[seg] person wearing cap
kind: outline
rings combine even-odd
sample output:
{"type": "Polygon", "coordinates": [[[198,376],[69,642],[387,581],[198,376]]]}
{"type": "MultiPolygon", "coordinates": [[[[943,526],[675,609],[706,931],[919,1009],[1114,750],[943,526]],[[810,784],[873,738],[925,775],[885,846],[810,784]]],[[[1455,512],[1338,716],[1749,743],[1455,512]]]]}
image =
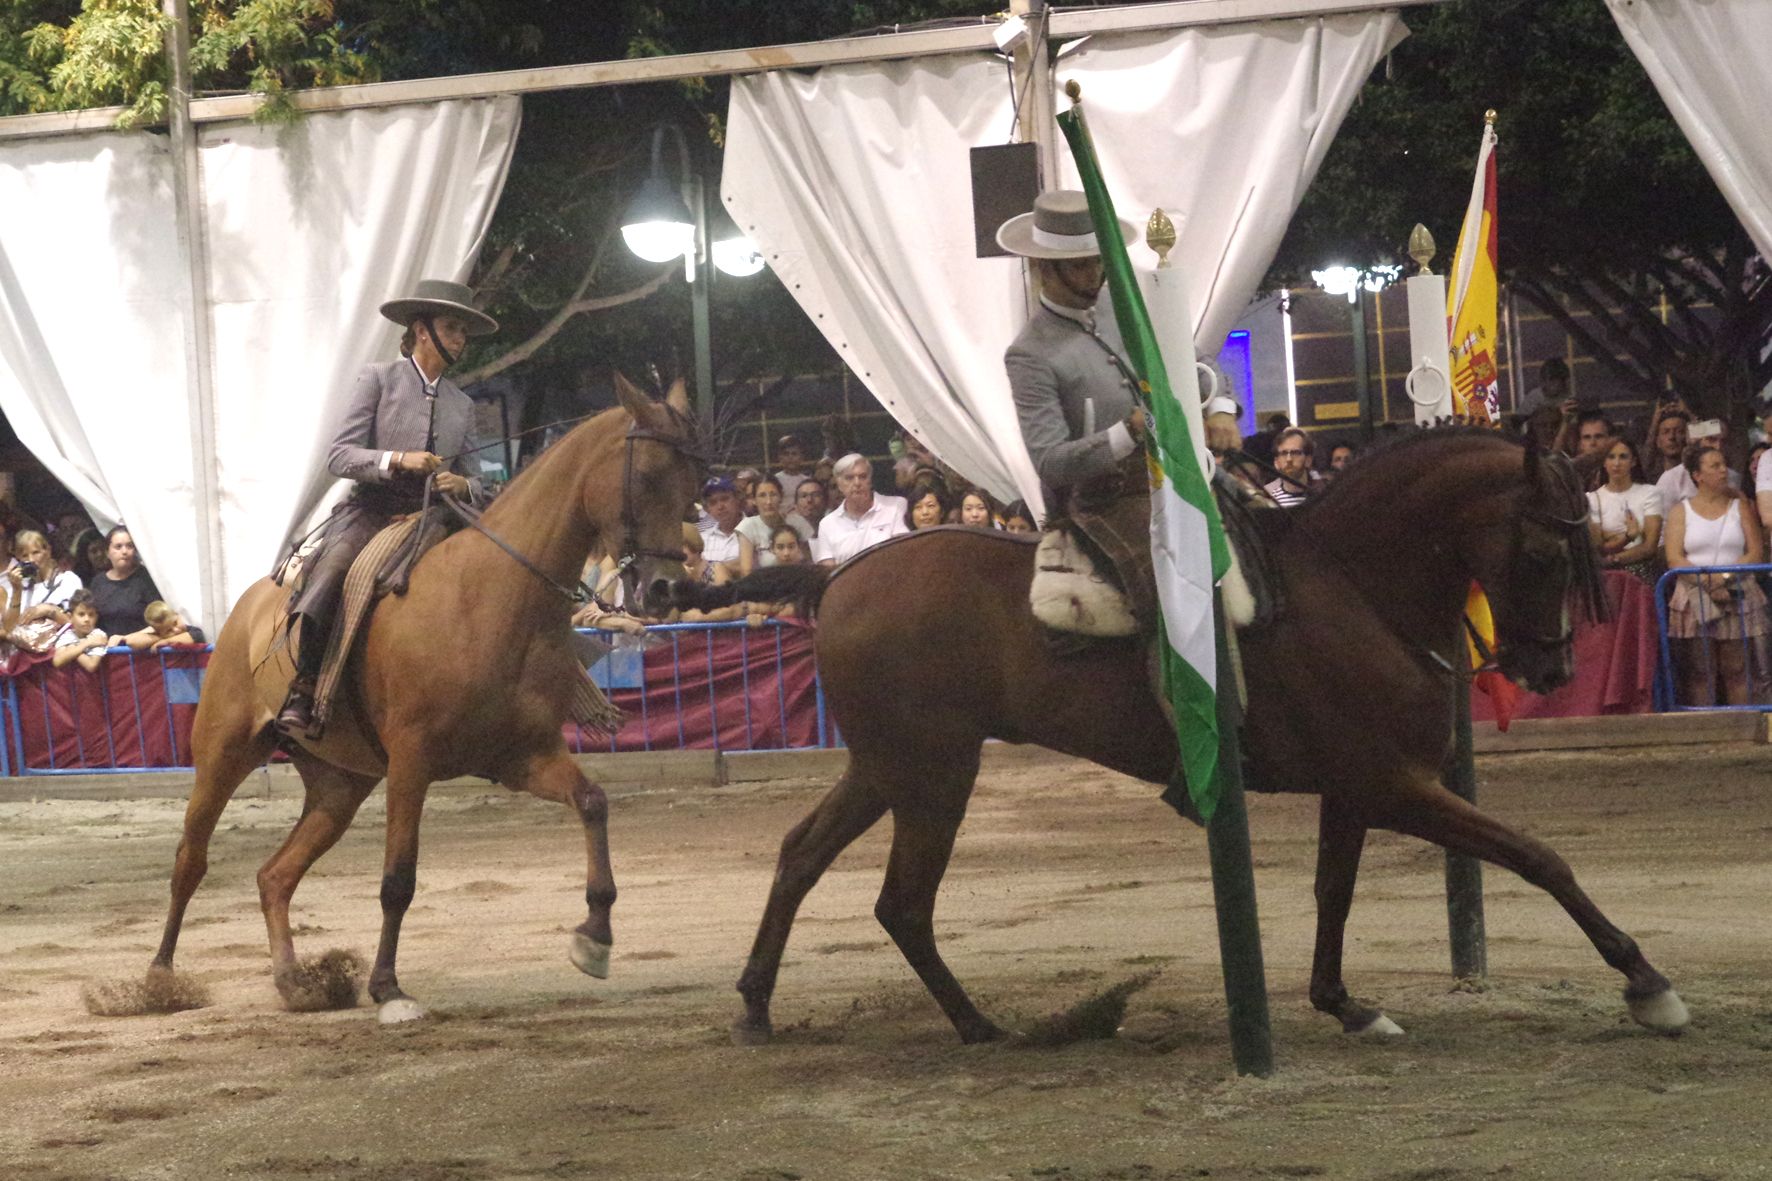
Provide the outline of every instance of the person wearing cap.
{"type": "Polygon", "coordinates": [[[469,338],[496,332],[497,322],[473,306],[473,291],[460,283],[423,279],[411,295],[381,304],[380,314],[404,328],[399,361],[370,363],[361,371],[327,456],[330,474],[354,482],[325,525],[319,549],[304,562],[301,592],[290,609],[290,626],[301,620],[295,678],[275,725],[286,734],[314,736],[313,694],[345,579],[352,562],[370,539],[396,517],[420,510],[428,482],[436,493],[477,504],[483,496],[472,446],[473,402],[443,374],[459,359],[469,338]]]}
{"type": "Polygon", "coordinates": [[[719,475],[706,480],[702,490],[702,504],[710,525],[701,531],[704,558],[708,563],[724,567],[733,578],[749,575],[756,568],[756,551],[752,540],[740,533],[739,526],[744,519],[742,495],[733,477],[719,475]]]}
{"type": "Polygon", "coordinates": [[[1105,276],[1085,194],[1060,189],[1038,195],[1032,211],[1009,219],[998,230],[997,241],[1004,250],[1031,261],[1039,286],[1039,305],[1005,354],[1005,363],[1024,441],[1045,492],[1049,512],[1070,519],[1112,563],[1142,627],[1154,631],[1158,610],[1148,537],[1149,489],[1143,454],[1144,417],[1110,306],[1100,306],[1105,276]]]}
{"type": "Polygon", "coordinates": [[[815,562],[827,566],[839,565],[867,549],[892,537],[909,531],[905,521],[908,505],[904,497],[874,493],[872,465],[861,453],[850,453],[837,460],[833,467],[833,475],[843,499],[825,515],[812,542],[812,555],[815,562]]]}

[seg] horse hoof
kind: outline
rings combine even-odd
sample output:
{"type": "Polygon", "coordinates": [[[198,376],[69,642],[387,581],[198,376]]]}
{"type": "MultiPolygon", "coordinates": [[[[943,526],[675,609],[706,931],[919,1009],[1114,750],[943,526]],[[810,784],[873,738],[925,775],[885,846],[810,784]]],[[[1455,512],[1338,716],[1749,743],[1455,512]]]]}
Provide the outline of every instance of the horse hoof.
{"type": "Polygon", "coordinates": [[[772,1027],[766,1023],[759,1026],[741,1018],[731,1026],[731,1040],[735,1046],[746,1047],[759,1047],[769,1044],[772,1038],[772,1027]]]}
{"type": "Polygon", "coordinates": [[[398,996],[382,1004],[378,1012],[378,1022],[383,1025],[396,1025],[423,1019],[427,1016],[426,1010],[417,1002],[409,997],[398,996]]]}
{"type": "Polygon", "coordinates": [[[1635,1021],[1650,1029],[1666,1033],[1679,1033],[1690,1021],[1689,1011],[1675,990],[1670,987],[1649,996],[1640,998],[1626,997],[1630,1013],[1635,1021]]]}
{"type": "Polygon", "coordinates": [[[598,979],[608,978],[611,949],[610,944],[600,942],[575,931],[570,941],[569,954],[571,961],[581,972],[598,979]]]}
{"type": "Polygon", "coordinates": [[[1363,1027],[1349,1032],[1354,1036],[1365,1038],[1380,1039],[1405,1036],[1405,1030],[1384,1014],[1379,1013],[1363,1027]]]}

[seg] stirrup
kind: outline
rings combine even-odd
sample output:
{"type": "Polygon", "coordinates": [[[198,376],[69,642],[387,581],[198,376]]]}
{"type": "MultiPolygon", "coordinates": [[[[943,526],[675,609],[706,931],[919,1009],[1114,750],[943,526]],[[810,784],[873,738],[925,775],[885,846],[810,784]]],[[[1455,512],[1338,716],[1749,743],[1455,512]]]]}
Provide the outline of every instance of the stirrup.
{"type": "Polygon", "coordinates": [[[315,739],[319,737],[323,729],[323,724],[317,724],[313,716],[314,700],[314,686],[312,681],[299,679],[292,683],[286,699],[275,718],[273,725],[281,733],[289,737],[315,739]]]}

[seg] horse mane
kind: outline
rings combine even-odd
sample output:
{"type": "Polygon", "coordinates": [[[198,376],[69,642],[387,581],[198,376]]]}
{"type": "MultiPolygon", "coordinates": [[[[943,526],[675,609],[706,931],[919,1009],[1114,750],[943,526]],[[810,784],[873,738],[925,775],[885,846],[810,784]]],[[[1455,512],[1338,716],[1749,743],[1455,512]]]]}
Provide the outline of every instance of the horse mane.
{"type": "Polygon", "coordinates": [[[1338,506],[1351,498],[1364,499],[1372,493],[1368,485],[1382,489],[1387,497],[1394,495],[1393,475],[1384,471],[1391,457],[1478,439],[1505,444],[1523,452],[1524,442],[1483,426],[1444,426],[1400,431],[1358,453],[1356,460],[1335,477],[1321,494],[1310,498],[1290,511],[1305,519],[1324,506],[1338,506]]]}

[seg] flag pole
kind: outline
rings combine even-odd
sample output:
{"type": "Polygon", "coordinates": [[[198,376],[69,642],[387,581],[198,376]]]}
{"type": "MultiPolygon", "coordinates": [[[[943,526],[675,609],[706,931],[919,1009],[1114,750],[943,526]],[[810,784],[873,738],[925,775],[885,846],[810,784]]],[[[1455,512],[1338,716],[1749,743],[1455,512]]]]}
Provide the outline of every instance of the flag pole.
{"type": "MultiPolygon", "coordinates": [[[[1269,1075],[1274,1066],[1238,735],[1242,706],[1217,582],[1231,560],[1208,478],[1193,353],[1193,328],[1180,278],[1168,270],[1134,272],[1083,116],[1080,87],[1072,80],[1065,89],[1074,106],[1058,116],[1087,194],[1106,279],[1129,363],[1138,376],[1138,393],[1149,417],[1144,433],[1151,492],[1153,565],[1162,606],[1157,628],[1156,650],[1190,802],[1206,822],[1234,1064],[1239,1074],[1269,1075]],[[1180,380],[1179,397],[1167,373],[1172,363],[1180,380]],[[1161,312],[1159,333],[1151,315],[1152,304],[1161,312]],[[1159,338],[1167,333],[1170,344],[1167,360],[1159,338]]],[[[1151,227],[1161,231],[1165,220],[1153,214],[1151,227]]]]}
{"type": "Polygon", "coordinates": [[[1219,724],[1219,801],[1207,830],[1215,907],[1234,1064],[1239,1075],[1271,1076],[1274,1069],[1271,1033],[1240,752],[1241,708],[1237,680],[1229,651],[1221,593],[1214,592],[1214,623],[1217,658],[1217,712],[1219,724]]]}

